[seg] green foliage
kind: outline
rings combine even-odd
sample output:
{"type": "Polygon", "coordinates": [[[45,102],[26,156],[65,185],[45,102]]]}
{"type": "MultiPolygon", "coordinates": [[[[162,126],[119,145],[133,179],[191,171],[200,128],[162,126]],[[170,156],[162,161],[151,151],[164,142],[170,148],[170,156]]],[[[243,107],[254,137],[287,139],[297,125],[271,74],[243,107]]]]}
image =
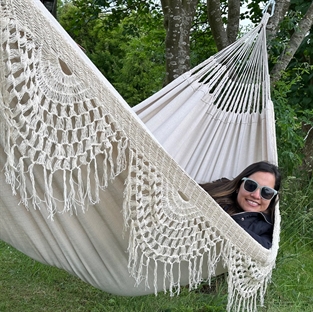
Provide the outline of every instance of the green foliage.
{"type": "Polygon", "coordinates": [[[137,104],[162,88],[165,72],[164,49],[164,43],[165,31],[162,26],[162,20],[151,16],[145,17],[150,19],[150,23],[145,22],[141,25],[139,17],[135,12],[128,17],[123,19],[118,26],[112,29],[108,29],[103,27],[98,29],[97,38],[98,38],[94,53],[90,54],[91,59],[121,94],[131,106],[137,104]]]}
{"type": "Polygon", "coordinates": [[[131,106],[137,104],[162,88],[165,71],[164,48],[165,31],[163,27],[163,20],[161,15],[156,11],[144,13],[144,9],[139,12],[131,11],[128,16],[120,20],[111,13],[100,13],[100,7],[93,4],[89,1],[85,2],[80,0],[76,0],[71,4],[66,5],[60,12],[59,19],[61,24],[68,32],[76,42],[84,48],[87,55],[96,66],[113,85],[131,106]]]}
{"type": "Polygon", "coordinates": [[[281,209],[281,214],[284,222],[281,235],[283,239],[282,247],[285,247],[289,245],[298,246],[309,246],[313,247],[313,230],[312,226],[313,216],[313,180],[298,172],[299,177],[291,176],[284,179],[282,194],[281,209]]]}
{"type": "Polygon", "coordinates": [[[95,12],[91,7],[87,5],[91,1],[87,1],[86,4],[86,10],[81,10],[81,8],[75,5],[71,2],[64,4],[58,11],[58,21],[73,39],[73,40],[87,51],[92,50],[94,46],[96,41],[95,37],[90,35],[91,31],[100,21],[95,17],[99,11],[95,12]]]}
{"type": "MultiPolygon", "coordinates": [[[[303,148],[305,144],[305,139],[306,134],[303,129],[313,124],[313,48],[312,46],[313,34],[312,30],[306,37],[299,47],[292,60],[283,74],[281,80],[277,83],[273,92],[273,97],[277,120],[277,138],[280,164],[285,170],[287,174],[293,174],[294,170],[302,165],[304,157],[303,153],[303,148]]],[[[270,63],[269,62],[270,69],[280,60],[280,56],[288,47],[291,36],[298,31],[298,26],[312,0],[292,0],[290,9],[282,22],[280,26],[280,30],[276,38],[272,38],[269,43],[270,51],[269,55],[270,63]]]]}
{"type": "Polygon", "coordinates": [[[290,98],[293,86],[302,80],[302,74],[306,70],[299,68],[297,74],[293,80],[290,80],[289,72],[285,73],[280,81],[276,84],[272,94],[276,116],[276,126],[278,150],[278,158],[281,166],[284,170],[286,175],[291,175],[302,165],[303,157],[302,151],[305,143],[304,139],[305,135],[303,128],[303,124],[312,124],[313,118],[313,111],[308,109],[304,109],[298,104],[291,105],[290,98]]]}
{"type": "Polygon", "coordinates": [[[190,56],[191,68],[199,64],[205,60],[209,57],[217,52],[217,50],[211,31],[210,26],[208,22],[207,16],[206,3],[199,1],[198,8],[191,31],[190,46],[190,56]]]}
{"type": "MultiPolygon", "coordinates": [[[[302,154],[305,143],[304,139],[306,134],[303,129],[307,125],[313,125],[313,65],[312,61],[313,53],[313,49],[310,44],[313,38],[312,33],[308,33],[307,39],[303,41],[293,59],[284,73],[280,81],[276,84],[273,95],[277,120],[277,133],[279,152],[279,159],[282,166],[288,175],[292,175],[294,170],[302,165],[304,155],[302,154]]],[[[291,4],[291,9],[281,24],[280,31],[277,37],[271,40],[270,45],[271,49],[270,58],[270,68],[279,60],[279,56],[288,46],[291,35],[298,30],[298,24],[305,12],[309,4],[308,0],[294,0],[291,4]]]]}
{"type": "MultiPolygon", "coordinates": [[[[159,34],[160,35],[159,40],[155,37],[150,37],[151,33],[145,37],[141,36],[140,38],[134,38],[129,42],[125,48],[125,54],[122,66],[118,72],[117,72],[113,83],[116,88],[123,96],[127,101],[130,106],[136,105],[137,104],[162,88],[165,74],[163,46],[161,38],[164,38],[164,34],[162,30],[159,34]],[[154,49],[151,48],[153,44],[154,49]],[[150,78],[155,77],[154,80],[150,78]]],[[[158,32],[156,29],[155,33],[158,32]]]]}
{"type": "MultiPolygon", "coordinates": [[[[288,96],[288,102],[293,107],[299,107],[303,110],[313,110],[313,48],[312,44],[313,36],[313,32],[310,31],[299,47],[294,57],[288,66],[284,79],[284,81],[290,84],[290,92],[288,96]]],[[[280,30],[276,37],[271,39],[269,43],[270,48],[270,70],[279,60],[280,56],[288,47],[291,36],[298,31],[299,23],[303,17],[312,1],[310,0],[292,0],[291,2],[290,9],[280,25],[280,30]]]]}
{"type": "Polygon", "coordinates": [[[248,18],[254,23],[258,23],[261,19],[263,15],[263,10],[266,6],[268,2],[269,1],[259,0],[250,1],[248,0],[244,0],[244,3],[245,1],[247,7],[247,11],[244,13],[244,17],[247,18],[248,18]]]}
{"type": "Polygon", "coordinates": [[[302,77],[291,87],[291,93],[289,98],[289,102],[293,105],[297,105],[301,106],[303,110],[313,110],[313,49],[310,43],[313,39],[313,33],[311,33],[298,49],[296,56],[290,63],[287,70],[290,74],[293,80],[298,76],[302,77]]]}
{"type": "Polygon", "coordinates": [[[159,1],[149,0],[118,0],[114,1],[100,0],[94,0],[94,5],[100,7],[102,11],[110,11],[110,24],[109,22],[110,27],[114,27],[118,25],[120,21],[132,14],[134,11],[144,19],[144,17],[150,14],[156,15],[161,15],[161,6],[159,1]]]}
{"type": "Polygon", "coordinates": [[[290,6],[291,10],[296,11],[301,11],[302,13],[306,12],[308,8],[312,2],[311,0],[291,0],[290,2],[290,6]]]}

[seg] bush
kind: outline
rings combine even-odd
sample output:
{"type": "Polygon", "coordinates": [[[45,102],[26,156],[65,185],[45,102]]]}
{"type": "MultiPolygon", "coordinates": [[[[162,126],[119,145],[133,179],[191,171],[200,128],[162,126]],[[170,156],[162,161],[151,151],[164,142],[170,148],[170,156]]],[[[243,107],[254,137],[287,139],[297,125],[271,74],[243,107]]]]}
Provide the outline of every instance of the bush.
{"type": "Polygon", "coordinates": [[[313,125],[312,121],[313,119],[313,111],[308,109],[304,109],[298,104],[290,103],[289,98],[292,88],[296,84],[301,80],[301,74],[304,70],[299,70],[295,78],[290,80],[290,75],[287,73],[284,74],[281,80],[277,82],[273,91],[272,96],[275,109],[276,119],[276,129],[278,153],[279,164],[286,176],[293,175],[301,168],[304,158],[303,150],[305,145],[306,132],[304,130],[304,126],[313,125]]]}

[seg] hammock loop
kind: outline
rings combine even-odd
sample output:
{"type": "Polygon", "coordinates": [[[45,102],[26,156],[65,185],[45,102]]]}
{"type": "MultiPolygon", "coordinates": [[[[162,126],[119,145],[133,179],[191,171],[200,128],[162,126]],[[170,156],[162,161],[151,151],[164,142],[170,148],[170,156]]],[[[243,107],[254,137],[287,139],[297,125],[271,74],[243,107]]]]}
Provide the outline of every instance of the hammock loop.
{"type": "Polygon", "coordinates": [[[275,8],[276,3],[275,0],[269,0],[267,4],[263,10],[262,12],[263,14],[267,13],[271,5],[271,11],[270,16],[271,18],[274,14],[275,8]]]}

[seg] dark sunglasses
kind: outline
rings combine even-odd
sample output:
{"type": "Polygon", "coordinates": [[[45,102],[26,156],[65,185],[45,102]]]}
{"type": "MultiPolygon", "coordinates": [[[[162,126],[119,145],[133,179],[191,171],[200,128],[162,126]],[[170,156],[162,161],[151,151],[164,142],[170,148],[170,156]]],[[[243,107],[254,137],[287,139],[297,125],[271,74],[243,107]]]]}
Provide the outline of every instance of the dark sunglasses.
{"type": "Polygon", "coordinates": [[[260,187],[258,183],[255,181],[249,178],[244,177],[244,178],[241,179],[244,181],[243,186],[246,191],[249,192],[253,193],[254,192],[258,189],[260,189],[260,194],[263,199],[267,200],[271,200],[278,192],[274,189],[270,187],[264,186],[260,187]]]}

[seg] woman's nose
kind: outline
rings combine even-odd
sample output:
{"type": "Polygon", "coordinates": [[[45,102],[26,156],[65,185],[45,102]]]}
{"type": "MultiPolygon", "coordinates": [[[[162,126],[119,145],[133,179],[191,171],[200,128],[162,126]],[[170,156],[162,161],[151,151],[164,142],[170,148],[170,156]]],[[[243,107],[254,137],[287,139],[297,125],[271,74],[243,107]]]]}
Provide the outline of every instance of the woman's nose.
{"type": "Polygon", "coordinates": [[[253,192],[251,194],[254,198],[258,198],[258,200],[261,196],[260,195],[260,189],[258,188],[253,192]]]}

